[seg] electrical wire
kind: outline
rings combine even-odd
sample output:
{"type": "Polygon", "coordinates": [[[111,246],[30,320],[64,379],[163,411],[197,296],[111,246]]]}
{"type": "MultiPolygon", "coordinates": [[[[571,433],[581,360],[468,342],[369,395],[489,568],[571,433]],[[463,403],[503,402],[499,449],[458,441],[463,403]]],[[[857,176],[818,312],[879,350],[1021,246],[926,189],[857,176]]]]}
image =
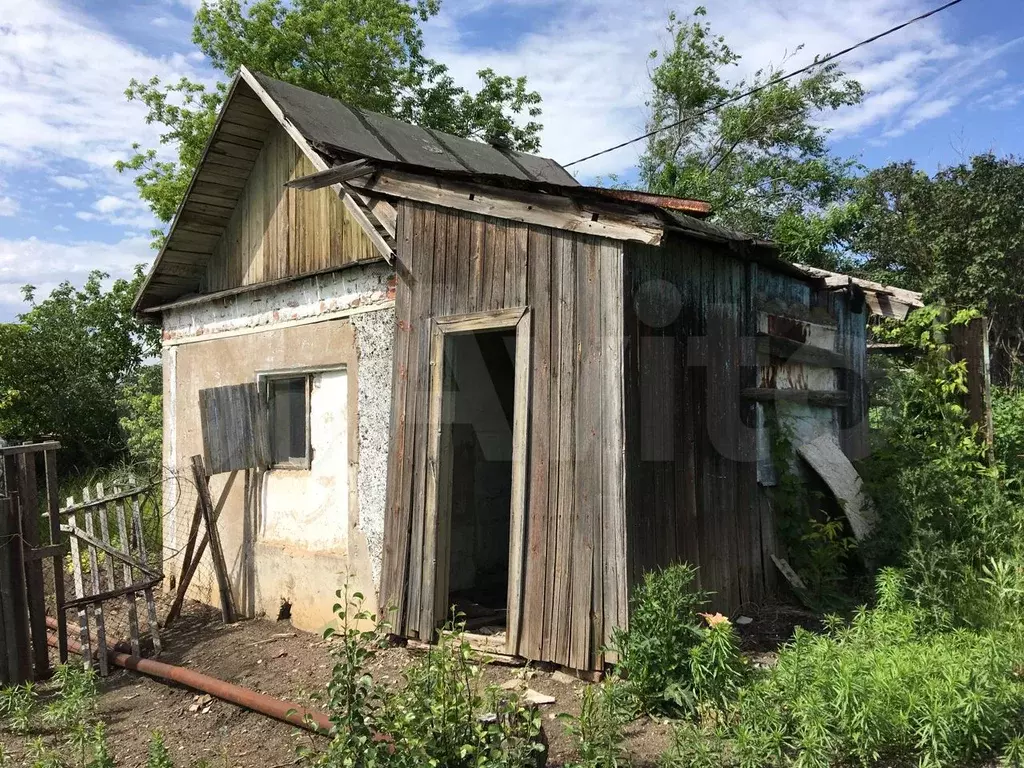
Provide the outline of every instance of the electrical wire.
{"type": "Polygon", "coordinates": [[[595,158],[649,138],[663,131],[672,129],[734,103],[835,60],[851,52],[897,32],[913,24],[924,20],[962,2],[964,0],[951,0],[943,5],[866,39],[838,52],[815,60],[811,64],[778,77],[738,95],[729,98],[673,123],[656,128],[640,136],[565,164],[566,168],[595,158]]]}

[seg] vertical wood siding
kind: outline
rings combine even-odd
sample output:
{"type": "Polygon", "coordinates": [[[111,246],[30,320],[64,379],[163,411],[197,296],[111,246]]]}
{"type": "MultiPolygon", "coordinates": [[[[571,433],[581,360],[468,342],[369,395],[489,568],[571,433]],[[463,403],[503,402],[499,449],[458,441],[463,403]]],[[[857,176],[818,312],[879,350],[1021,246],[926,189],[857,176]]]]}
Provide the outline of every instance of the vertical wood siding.
{"type": "Polygon", "coordinates": [[[285,188],[284,184],[291,179],[312,173],[316,170],[283,128],[276,126],[270,133],[256,159],[244,190],[216,247],[207,269],[205,291],[212,292],[289,277],[294,277],[377,257],[377,253],[361,228],[353,219],[336,193],[329,188],[309,192],[285,188]]]}
{"type": "Polygon", "coordinates": [[[580,669],[595,668],[601,663],[600,649],[610,638],[612,627],[624,625],[626,617],[622,363],[622,317],[623,255],[621,243],[405,201],[399,205],[397,321],[395,345],[392,433],[382,599],[398,609],[390,618],[397,632],[429,638],[433,632],[427,595],[420,594],[424,568],[424,540],[435,533],[424,528],[426,477],[430,320],[434,317],[519,307],[531,310],[531,378],[527,450],[525,562],[519,654],[580,669]]]}
{"type": "Polygon", "coordinates": [[[626,249],[625,300],[627,349],[625,373],[628,551],[631,586],[647,571],[682,561],[698,566],[700,587],[714,592],[713,605],[731,609],[764,595],[764,575],[755,456],[754,405],[739,396],[751,373],[754,353],[748,348],[753,308],[750,288],[753,266],[730,256],[726,250],[694,241],[669,240],[661,249],[631,244],[626,249]]]}

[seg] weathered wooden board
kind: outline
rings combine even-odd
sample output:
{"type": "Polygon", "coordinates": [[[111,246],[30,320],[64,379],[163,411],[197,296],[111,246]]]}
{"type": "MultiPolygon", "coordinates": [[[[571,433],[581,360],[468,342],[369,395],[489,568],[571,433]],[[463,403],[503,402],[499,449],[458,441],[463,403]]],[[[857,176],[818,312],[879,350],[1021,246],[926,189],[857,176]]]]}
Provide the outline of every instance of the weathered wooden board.
{"type": "Polygon", "coordinates": [[[267,141],[252,159],[252,168],[246,185],[229,208],[213,206],[219,194],[223,207],[231,198],[228,185],[217,186],[207,181],[193,191],[188,213],[189,222],[202,223],[213,214],[227,219],[209,218],[208,225],[219,225],[224,233],[208,258],[205,286],[208,293],[247,285],[254,285],[285,277],[302,275],[375,257],[377,253],[369,239],[332,188],[305,191],[284,187],[286,183],[317,171],[282,127],[270,130],[267,141]],[[208,204],[204,209],[197,208],[200,202],[208,204]],[[195,193],[205,196],[200,200],[195,193]]]}
{"type": "Polygon", "coordinates": [[[605,454],[608,437],[621,444],[622,403],[621,368],[622,331],[615,304],[621,301],[621,245],[588,236],[403,200],[398,212],[398,288],[393,397],[393,443],[388,482],[388,518],[385,532],[384,599],[400,608],[392,620],[396,631],[429,639],[439,614],[436,575],[428,572],[446,560],[444,542],[434,540],[434,514],[426,514],[426,499],[440,492],[428,460],[428,440],[438,438],[428,427],[429,399],[431,371],[429,351],[430,323],[456,320],[471,329],[474,316],[485,329],[508,309],[530,308],[530,351],[516,382],[529,381],[525,417],[512,427],[528,447],[516,493],[525,499],[525,519],[512,522],[522,549],[512,547],[510,572],[517,575],[509,596],[520,608],[522,620],[509,634],[511,651],[585,669],[600,664],[600,651],[626,604],[623,514],[625,470],[621,457],[605,454]],[[577,312],[586,312],[586,335],[577,331],[577,312]],[[593,404],[576,406],[581,390],[593,404]],[[617,550],[605,556],[605,541],[617,550]],[[576,503],[581,491],[587,501],[576,503]]]}
{"type": "Polygon", "coordinates": [[[270,451],[262,398],[255,382],[203,389],[199,393],[200,417],[207,468],[211,475],[251,468],[263,468],[269,465],[270,451]]]}

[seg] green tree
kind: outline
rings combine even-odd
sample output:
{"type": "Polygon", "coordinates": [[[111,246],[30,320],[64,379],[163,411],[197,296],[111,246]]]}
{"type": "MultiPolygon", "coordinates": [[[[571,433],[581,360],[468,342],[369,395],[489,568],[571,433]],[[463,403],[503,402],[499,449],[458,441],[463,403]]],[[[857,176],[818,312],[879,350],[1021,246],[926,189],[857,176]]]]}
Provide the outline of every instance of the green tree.
{"type": "MultiPolygon", "coordinates": [[[[521,151],[535,151],[539,146],[540,95],[528,89],[525,77],[500,76],[490,69],[479,70],[480,88],[475,94],[456,84],[445,65],[424,56],[422,24],[438,13],[441,1],[437,0],[205,0],[194,18],[193,41],[216,68],[231,75],[241,66],[337,98],[355,106],[431,128],[521,151]]],[[[160,141],[178,154],[175,160],[162,159],[161,152],[134,145],[134,156],[117,164],[118,170],[136,172],[135,182],[141,195],[161,222],[172,219],[200,157],[227,89],[222,83],[212,90],[186,79],[168,85],[155,78],[146,81],[132,80],[126,92],[128,99],[141,101],[148,109],[147,121],[165,126],[160,141]]]]}
{"type": "Polygon", "coordinates": [[[940,300],[953,309],[977,309],[989,319],[997,369],[1005,375],[1024,358],[1024,223],[1024,165],[1014,156],[1001,158],[984,153],[962,163],[942,169],[930,176],[910,162],[889,165],[869,173],[859,182],[857,204],[861,217],[850,245],[853,251],[865,258],[862,270],[874,279],[924,291],[930,299],[940,300]]]}
{"type": "Polygon", "coordinates": [[[26,286],[23,294],[32,307],[14,323],[0,325],[0,434],[8,439],[27,440],[52,435],[64,445],[66,461],[80,468],[100,466],[125,452],[125,439],[118,422],[118,400],[121,384],[133,378],[145,360],[159,348],[158,328],[143,325],[131,314],[132,303],[143,278],[140,266],[132,280],[115,280],[107,291],[102,286],[108,275],[97,271],[90,274],[81,290],[63,282],[47,298],[36,302],[34,287],[26,286]]]}
{"type": "Polygon", "coordinates": [[[855,162],[834,157],[827,146],[828,130],[816,122],[818,114],[858,104],[864,95],[861,86],[833,64],[821,66],[805,77],[769,86],[752,96],[712,111],[707,110],[752,88],[764,85],[782,73],[774,66],[755,72],[750,78],[729,80],[729,71],[738,66],[740,58],[704,19],[707,10],[698,6],[692,19],[681,21],[674,14],[669,17],[670,48],[649,54],[656,63],[651,75],[652,95],[648,103],[648,130],[664,129],[650,138],[640,164],[641,178],[650,191],[710,201],[717,220],[749,234],[778,240],[792,255],[824,266],[832,266],[853,217],[841,207],[848,201],[856,169],[855,162]]]}

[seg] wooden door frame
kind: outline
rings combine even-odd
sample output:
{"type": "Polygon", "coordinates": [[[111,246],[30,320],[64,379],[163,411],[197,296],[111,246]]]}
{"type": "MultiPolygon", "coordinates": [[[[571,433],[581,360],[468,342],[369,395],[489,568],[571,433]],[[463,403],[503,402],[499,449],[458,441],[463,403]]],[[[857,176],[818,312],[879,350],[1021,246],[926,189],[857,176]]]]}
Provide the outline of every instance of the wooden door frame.
{"type": "Polygon", "coordinates": [[[451,511],[450,501],[451,479],[450,466],[441,462],[450,452],[442,449],[445,432],[447,402],[444,396],[444,355],[446,336],[515,329],[516,341],[514,368],[514,400],[512,434],[512,467],[506,653],[517,654],[522,616],[526,521],[527,422],[529,410],[531,343],[531,311],[526,307],[434,318],[431,329],[426,493],[424,520],[424,542],[420,615],[420,627],[432,629],[447,614],[451,511]]]}

